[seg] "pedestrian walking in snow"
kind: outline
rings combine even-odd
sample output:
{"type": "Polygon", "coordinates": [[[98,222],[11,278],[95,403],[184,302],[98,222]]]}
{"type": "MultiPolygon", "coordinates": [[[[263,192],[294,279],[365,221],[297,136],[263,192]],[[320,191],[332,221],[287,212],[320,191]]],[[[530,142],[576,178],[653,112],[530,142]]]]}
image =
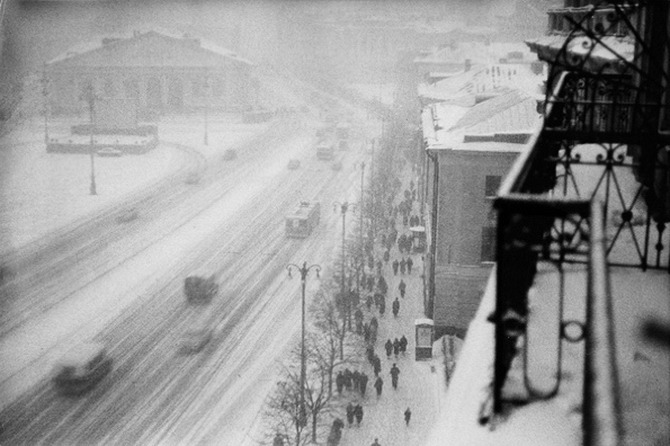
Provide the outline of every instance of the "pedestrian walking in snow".
{"type": "Polygon", "coordinates": [[[368,379],[367,375],[365,373],[361,373],[360,380],[360,392],[363,397],[365,396],[368,379]]]}
{"type": "Polygon", "coordinates": [[[380,260],[378,260],[376,264],[377,270],[377,274],[381,274],[382,265],[382,261],[380,260]]]}
{"type": "Polygon", "coordinates": [[[344,387],[344,377],[342,371],[339,371],[336,377],[336,387],[339,394],[341,394],[344,387]]]}
{"type": "Polygon", "coordinates": [[[359,404],[357,404],[354,409],[354,415],[356,419],[357,425],[359,426],[363,418],[363,409],[361,405],[359,404]]]}
{"type": "Polygon", "coordinates": [[[359,391],[360,387],[360,372],[359,372],[356,370],[352,373],[353,389],[355,391],[359,391]]]}
{"type": "Polygon", "coordinates": [[[372,366],[374,363],[374,354],[375,356],[374,348],[372,345],[368,345],[366,348],[366,356],[368,361],[372,366]]]}
{"type": "Polygon", "coordinates": [[[397,337],[394,341],[393,344],[393,352],[396,359],[396,361],[400,350],[400,343],[397,337]]]}
{"type": "Polygon", "coordinates": [[[385,311],[385,299],[381,299],[380,303],[379,308],[380,317],[382,317],[385,311]]]}
{"type": "Polygon", "coordinates": [[[382,393],[383,383],[383,381],[381,377],[377,377],[374,386],[376,390],[377,396],[380,397],[382,393]]]}
{"type": "Polygon", "coordinates": [[[400,262],[399,267],[400,265],[400,271],[401,275],[404,275],[405,273],[406,261],[403,256],[400,262]]]}
{"type": "Polygon", "coordinates": [[[388,285],[386,281],[383,276],[380,275],[379,279],[378,280],[377,286],[381,293],[381,294],[386,295],[388,291],[388,285]]]}
{"type": "Polygon", "coordinates": [[[378,355],[375,354],[374,358],[373,369],[375,376],[378,376],[381,371],[381,361],[378,355]]]}
{"type": "Polygon", "coordinates": [[[357,309],[354,314],[354,316],[356,324],[356,333],[358,334],[362,334],[363,324],[363,314],[360,308],[357,308],[357,309]]]}
{"type": "Polygon", "coordinates": [[[407,338],[403,335],[400,339],[400,352],[404,354],[406,350],[408,342],[407,338]]]}
{"type": "Polygon", "coordinates": [[[397,317],[399,311],[400,305],[398,298],[396,297],[392,304],[392,310],[394,317],[397,317]]]}
{"type": "Polygon", "coordinates": [[[411,417],[411,411],[409,407],[408,407],[404,413],[404,418],[407,426],[409,424],[411,417]]]}
{"type": "Polygon", "coordinates": [[[394,276],[397,275],[398,271],[399,263],[397,259],[395,259],[392,264],[393,272],[394,272],[394,276]]]}
{"type": "Polygon", "coordinates": [[[410,256],[407,260],[406,265],[407,263],[407,268],[408,274],[411,274],[412,266],[413,266],[413,262],[410,256]]]}
{"type": "Polygon", "coordinates": [[[388,263],[390,259],[390,254],[388,250],[385,250],[384,254],[383,255],[383,259],[385,264],[389,264],[388,263]]]}
{"type": "Polygon", "coordinates": [[[406,283],[405,283],[402,278],[398,286],[398,288],[402,299],[403,298],[404,298],[406,290],[406,283]]]}
{"type": "Polygon", "coordinates": [[[343,373],[344,377],[344,386],[347,390],[351,390],[352,386],[352,373],[347,367],[343,373]]]}
{"type": "Polygon", "coordinates": [[[394,389],[397,389],[398,381],[398,377],[400,373],[400,371],[396,364],[394,363],[390,371],[390,373],[392,377],[392,385],[394,389]]]}
{"type": "Polygon", "coordinates": [[[398,248],[401,254],[402,254],[405,246],[406,236],[407,235],[401,234],[397,241],[398,247],[398,248]]]}
{"type": "Polygon", "coordinates": [[[276,434],[273,440],[273,446],[283,446],[284,444],[283,435],[280,433],[276,433],[276,434]]]}
{"type": "Polygon", "coordinates": [[[387,359],[389,359],[393,350],[393,344],[391,340],[389,338],[385,344],[385,346],[387,357],[387,359]]]}
{"type": "Polygon", "coordinates": [[[354,411],[355,409],[351,401],[349,403],[346,408],[346,415],[347,421],[350,427],[353,424],[354,420],[354,411]]]}
{"type": "Polygon", "coordinates": [[[368,310],[370,310],[373,303],[374,299],[372,294],[368,294],[366,300],[366,305],[368,310]]]}
{"type": "Polygon", "coordinates": [[[367,286],[368,292],[372,292],[374,288],[374,277],[371,275],[367,277],[367,286]]]}
{"type": "Polygon", "coordinates": [[[370,446],[381,446],[380,443],[379,443],[377,438],[376,437],[373,443],[372,442],[370,446]]]}

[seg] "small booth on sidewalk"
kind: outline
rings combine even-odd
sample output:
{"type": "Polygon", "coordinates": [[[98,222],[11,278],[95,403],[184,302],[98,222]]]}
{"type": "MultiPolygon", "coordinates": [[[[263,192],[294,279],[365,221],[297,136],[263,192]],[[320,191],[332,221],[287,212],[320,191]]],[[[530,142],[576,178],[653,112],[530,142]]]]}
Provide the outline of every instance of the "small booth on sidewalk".
{"type": "Polygon", "coordinates": [[[415,360],[432,359],[432,347],[434,335],[434,323],[432,319],[423,318],[415,320],[415,360]]]}
{"type": "Polygon", "coordinates": [[[414,226],[410,227],[410,231],[412,239],[412,245],[415,252],[425,252],[426,246],[426,231],[424,226],[414,226]]]}

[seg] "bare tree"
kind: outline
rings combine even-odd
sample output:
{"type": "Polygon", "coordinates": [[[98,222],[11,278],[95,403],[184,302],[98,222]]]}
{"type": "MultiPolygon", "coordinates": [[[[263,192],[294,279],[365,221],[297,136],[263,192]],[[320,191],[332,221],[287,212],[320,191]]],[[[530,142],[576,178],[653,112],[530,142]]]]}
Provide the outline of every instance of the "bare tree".
{"type": "Polygon", "coordinates": [[[264,416],[272,432],[272,436],[278,433],[289,438],[295,438],[295,446],[301,446],[307,444],[307,439],[301,436],[306,426],[307,414],[301,400],[300,383],[300,373],[299,366],[297,372],[293,366],[292,368],[284,368],[282,380],[278,381],[274,392],[270,395],[266,401],[264,416]]]}

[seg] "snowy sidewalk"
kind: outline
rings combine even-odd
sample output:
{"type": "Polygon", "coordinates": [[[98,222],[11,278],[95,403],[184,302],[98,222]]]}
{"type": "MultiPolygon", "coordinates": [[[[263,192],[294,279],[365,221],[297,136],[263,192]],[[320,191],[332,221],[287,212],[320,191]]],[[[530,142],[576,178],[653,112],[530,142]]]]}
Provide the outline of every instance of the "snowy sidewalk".
{"type": "MultiPolygon", "coordinates": [[[[439,409],[442,384],[438,381],[443,378],[438,368],[433,367],[433,361],[415,361],[415,319],[424,317],[423,306],[422,254],[418,253],[401,255],[396,243],[390,251],[390,260],[382,266],[382,273],[388,285],[385,314],[381,317],[375,307],[364,315],[367,322],[373,315],[379,320],[379,328],[375,351],[381,360],[381,376],[384,382],[382,394],[378,398],[373,385],[375,379],[373,369],[366,360],[362,371],[370,377],[366,398],[352,397],[355,405],[357,400],[363,407],[364,416],[360,426],[344,427],[340,446],[368,446],[377,438],[380,446],[410,446],[423,444],[435,422],[439,409]],[[392,353],[388,359],[383,345],[388,341],[405,335],[408,340],[407,350],[396,359],[392,353]],[[399,261],[403,258],[411,257],[413,262],[412,272],[394,275],[392,265],[394,259],[399,261]],[[400,371],[398,387],[395,391],[391,384],[390,369],[395,362],[400,371]],[[401,307],[398,316],[394,317],[392,311],[392,303],[397,296],[401,307]],[[406,284],[406,295],[401,299],[398,286],[402,278],[406,284]],[[406,425],[404,419],[404,411],[409,407],[412,413],[410,423],[406,425]]],[[[403,226],[401,216],[395,221],[398,234],[409,234],[409,226],[403,226]]],[[[346,423],[346,417],[344,412],[338,415],[346,423]]]]}

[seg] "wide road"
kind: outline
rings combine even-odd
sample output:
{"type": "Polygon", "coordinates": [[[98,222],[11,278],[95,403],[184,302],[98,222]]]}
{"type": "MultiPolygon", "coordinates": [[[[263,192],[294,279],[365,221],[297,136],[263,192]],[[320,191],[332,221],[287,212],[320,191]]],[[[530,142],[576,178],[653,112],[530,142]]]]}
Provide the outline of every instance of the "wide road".
{"type": "MultiPolygon", "coordinates": [[[[120,224],[108,215],[73,229],[59,249],[36,249],[13,260],[15,275],[3,288],[11,304],[6,306],[10,323],[0,342],[10,345],[29,345],[34,337],[43,345],[48,337],[52,346],[36,357],[15,350],[16,360],[0,386],[27,389],[0,413],[1,444],[178,444],[209,443],[239,445],[258,439],[252,429],[266,393],[271,389],[278,361],[296,339],[300,318],[299,280],[289,280],[284,267],[288,263],[317,262],[330,267],[340,246],[341,219],[333,211],[332,202],[359,197],[361,153],[346,152],[343,171],[333,171],[329,163],[316,160],[313,152],[315,121],[303,115],[282,121],[257,140],[238,151],[238,160],[206,166],[197,161],[156,188],[153,193],[136,197],[129,205],[137,210],[138,219],[120,224]],[[114,361],[113,373],[87,395],[76,398],[63,397],[54,391],[46,373],[54,358],[80,337],[105,342],[114,361]],[[322,202],[322,224],[308,240],[285,239],[283,217],[300,199],[322,202]],[[220,284],[220,293],[208,307],[188,307],[183,296],[183,278],[193,273],[214,274],[220,284]],[[214,338],[201,353],[188,356],[176,354],[179,337],[190,327],[205,324],[214,330],[214,338]],[[184,180],[192,169],[200,170],[201,183],[188,185],[184,180]],[[289,157],[301,159],[302,167],[294,172],[286,168],[289,157]]],[[[315,278],[307,292],[312,292],[319,283],[315,278]]]]}

